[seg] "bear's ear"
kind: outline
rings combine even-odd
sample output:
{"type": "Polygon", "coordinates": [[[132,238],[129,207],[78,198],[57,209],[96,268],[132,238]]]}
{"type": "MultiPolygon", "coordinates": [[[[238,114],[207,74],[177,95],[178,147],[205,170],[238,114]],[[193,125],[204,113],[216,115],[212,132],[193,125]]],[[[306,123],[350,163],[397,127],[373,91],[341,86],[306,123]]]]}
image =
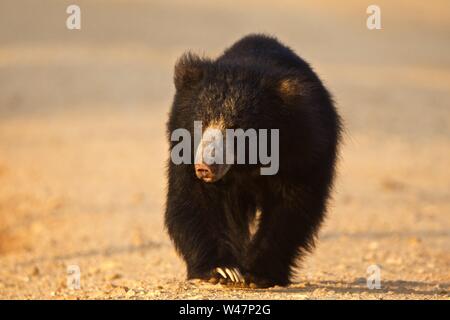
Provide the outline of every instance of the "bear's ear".
{"type": "Polygon", "coordinates": [[[286,78],[279,81],[277,89],[278,94],[283,100],[287,102],[298,97],[302,95],[303,86],[302,85],[299,80],[300,79],[292,78],[286,78]]]}
{"type": "Polygon", "coordinates": [[[204,68],[205,62],[201,58],[194,54],[188,52],[183,55],[177,62],[175,66],[174,77],[174,81],[176,89],[179,90],[183,88],[189,87],[199,82],[203,78],[204,74],[204,68]]]}

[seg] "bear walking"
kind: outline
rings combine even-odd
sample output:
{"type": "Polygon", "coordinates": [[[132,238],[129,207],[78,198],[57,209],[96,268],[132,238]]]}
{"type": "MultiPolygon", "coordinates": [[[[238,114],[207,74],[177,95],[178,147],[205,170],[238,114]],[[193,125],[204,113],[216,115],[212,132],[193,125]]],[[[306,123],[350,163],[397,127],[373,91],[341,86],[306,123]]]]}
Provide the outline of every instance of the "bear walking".
{"type": "MultiPolygon", "coordinates": [[[[328,91],[307,63],[275,38],[263,35],[249,35],[238,41],[215,60],[199,57],[191,53],[184,54],[176,64],[174,78],[176,91],[167,126],[171,152],[178,145],[171,133],[180,128],[194,136],[195,122],[200,120],[204,129],[213,129],[223,132],[228,129],[256,130],[277,129],[279,133],[276,148],[269,145],[268,151],[278,151],[278,166],[276,174],[263,175],[261,170],[267,163],[258,162],[237,164],[196,161],[196,151],[211,142],[202,135],[200,143],[190,142],[191,154],[183,154],[187,162],[177,164],[171,159],[168,164],[168,185],[165,218],[166,228],[178,251],[186,262],[188,278],[197,278],[224,283],[241,283],[255,287],[265,287],[288,284],[296,261],[313,248],[317,232],[324,218],[335,172],[335,166],[341,133],[341,122],[328,91]],[[249,227],[255,219],[259,211],[258,229],[252,234],[249,227]]],[[[250,145],[245,147],[245,160],[249,161],[250,145]]]]}

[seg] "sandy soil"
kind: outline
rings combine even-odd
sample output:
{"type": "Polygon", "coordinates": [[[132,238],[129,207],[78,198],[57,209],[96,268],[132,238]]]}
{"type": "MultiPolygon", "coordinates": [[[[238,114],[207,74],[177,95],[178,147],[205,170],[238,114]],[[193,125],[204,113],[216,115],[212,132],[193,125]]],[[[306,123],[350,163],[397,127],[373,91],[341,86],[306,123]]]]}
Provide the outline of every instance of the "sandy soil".
{"type": "Polygon", "coordinates": [[[434,1],[426,6],[420,1],[381,1],[383,31],[368,31],[365,27],[365,1],[348,1],[346,7],[327,0],[319,5],[312,1],[262,2],[250,2],[237,6],[229,2],[199,2],[186,6],[185,2],[145,1],[77,1],[82,9],[82,31],[68,31],[65,27],[67,1],[7,1],[0,2],[0,298],[29,299],[109,299],[113,298],[140,299],[444,299],[450,299],[450,60],[450,7],[447,1],[434,1]],[[245,33],[257,31],[275,34],[311,62],[334,94],[347,128],[333,201],[316,250],[305,259],[291,286],[259,290],[246,290],[185,281],[184,263],[178,258],[163,228],[164,189],[164,162],[167,156],[164,126],[173,91],[172,70],[175,59],[187,48],[214,55],[245,33]],[[374,264],[381,266],[381,289],[367,289],[367,268],[374,264]],[[80,266],[81,290],[67,288],[67,268],[70,264],[80,266]]]}

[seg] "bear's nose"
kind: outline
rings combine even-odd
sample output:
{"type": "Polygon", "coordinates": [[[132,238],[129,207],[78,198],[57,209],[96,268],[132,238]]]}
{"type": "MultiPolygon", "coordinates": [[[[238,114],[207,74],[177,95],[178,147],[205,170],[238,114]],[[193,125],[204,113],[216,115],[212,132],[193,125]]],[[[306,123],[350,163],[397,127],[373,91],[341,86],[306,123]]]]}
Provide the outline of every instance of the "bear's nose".
{"type": "Polygon", "coordinates": [[[196,176],[200,179],[204,180],[206,182],[213,182],[215,179],[215,174],[212,168],[206,164],[202,163],[203,164],[195,164],[195,170],[196,176]]]}

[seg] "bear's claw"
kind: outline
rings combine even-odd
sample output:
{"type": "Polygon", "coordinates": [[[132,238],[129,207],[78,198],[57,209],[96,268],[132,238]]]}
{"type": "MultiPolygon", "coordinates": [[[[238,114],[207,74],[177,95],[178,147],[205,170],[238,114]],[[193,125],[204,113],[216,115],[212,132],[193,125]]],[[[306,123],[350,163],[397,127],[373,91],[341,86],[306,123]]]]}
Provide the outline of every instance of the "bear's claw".
{"type": "Polygon", "coordinates": [[[226,268],[218,267],[214,270],[224,279],[227,280],[231,280],[231,282],[236,283],[245,283],[245,280],[238,268],[226,268]]]}
{"type": "Polygon", "coordinates": [[[239,269],[240,268],[222,267],[217,267],[212,270],[210,274],[210,278],[206,278],[205,280],[212,284],[218,284],[240,286],[245,288],[256,289],[268,288],[273,286],[277,283],[263,277],[255,276],[254,274],[246,273],[243,275],[239,269]]]}

